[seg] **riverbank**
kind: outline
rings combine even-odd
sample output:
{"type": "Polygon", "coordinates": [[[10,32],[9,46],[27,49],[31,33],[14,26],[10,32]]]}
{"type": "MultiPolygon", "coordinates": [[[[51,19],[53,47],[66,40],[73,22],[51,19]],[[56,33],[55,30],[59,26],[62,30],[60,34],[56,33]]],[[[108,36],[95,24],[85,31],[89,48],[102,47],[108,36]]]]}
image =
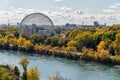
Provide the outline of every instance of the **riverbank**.
{"type": "Polygon", "coordinates": [[[47,49],[44,47],[45,48],[35,50],[27,51],[24,49],[17,49],[19,50],[15,49],[11,48],[13,49],[8,48],[10,49],[3,49],[2,47],[2,50],[9,50],[7,51],[11,50],[16,51],[21,51],[26,53],[29,54],[29,53],[32,54],[44,55],[47,56],[45,55],[49,56],[53,56],[56,57],[69,59],[72,60],[78,60],[76,61],[82,60],[88,62],[92,62],[108,65],[115,66],[116,67],[117,65],[117,69],[119,65],[120,67],[120,61],[116,61],[116,59],[119,59],[118,56],[108,56],[106,60],[106,58],[102,59],[98,58],[100,59],[95,59],[95,57],[90,55],[89,56],[89,52],[91,50],[87,49],[90,50],[86,52],[88,53],[85,53],[83,50],[83,53],[77,52],[70,52],[57,50],[47,49]]]}

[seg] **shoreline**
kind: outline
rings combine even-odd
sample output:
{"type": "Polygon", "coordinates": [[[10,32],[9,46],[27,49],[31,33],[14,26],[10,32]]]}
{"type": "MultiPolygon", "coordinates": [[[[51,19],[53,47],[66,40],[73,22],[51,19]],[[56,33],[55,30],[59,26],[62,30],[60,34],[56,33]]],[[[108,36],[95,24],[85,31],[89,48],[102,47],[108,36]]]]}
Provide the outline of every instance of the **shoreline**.
{"type": "MultiPolygon", "coordinates": [[[[55,54],[54,55],[51,53],[52,51],[49,52],[49,51],[46,51],[45,53],[39,53],[34,51],[16,50],[15,49],[0,49],[0,50],[7,50],[7,51],[10,51],[11,50],[11,51],[20,51],[20,52],[25,52],[27,54],[30,52],[30,54],[38,54],[39,55],[49,56],[52,57],[53,56],[53,57],[57,57],[62,59],[62,58],[65,58],[65,59],[76,60],[76,61],[84,61],[89,63],[95,63],[95,64],[108,65],[108,66],[112,66],[116,68],[120,68],[120,64],[115,64],[112,62],[111,61],[108,63],[107,62],[99,62],[99,61],[95,61],[95,60],[87,60],[87,59],[81,59],[81,56],[82,56],[80,53],[78,56],[77,54],[73,54],[76,55],[76,57],[75,56],[72,56],[70,57],[70,56],[65,56],[63,52],[61,56],[58,55],[55,55],[55,54]],[[48,53],[47,53],[48,52],[48,53]],[[63,56],[62,56],[63,55],[63,56]]],[[[65,52],[65,51],[62,51],[65,52]]],[[[70,53],[72,55],[73,53],[72,54],[70,53]]],[[[60,53],[59,53],[60,54],[60,53]]]]}

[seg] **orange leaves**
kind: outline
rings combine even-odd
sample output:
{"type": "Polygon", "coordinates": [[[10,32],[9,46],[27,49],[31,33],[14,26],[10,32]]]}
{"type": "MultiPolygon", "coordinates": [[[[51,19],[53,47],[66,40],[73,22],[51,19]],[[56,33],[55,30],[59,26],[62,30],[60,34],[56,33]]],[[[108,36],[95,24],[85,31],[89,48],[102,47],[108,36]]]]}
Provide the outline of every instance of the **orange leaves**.
{"type": "Polygon", "coordinates": [[[106,50],[102,49],[102,50],[96,52],[94,56],[95,60],[98,61],[102,62],[107,61],[109,61],[109,54],[108,50],[106,50]]]}
{"type": "Polygon", "coordinates": [[[97,49],[97,51],[104,49],[105,43],[106,42],[102,41],[98,44],[97,49]]]}
{"type": "Polygon", "coordinates": [[[105,43],[106,42],[102,41],[98,44],[97,48],[97,52],[96,50],[94,57],[96,61],[104,62],[105,61],[109,61],[109,51],[104,49],[105,45],[105,43]]]}

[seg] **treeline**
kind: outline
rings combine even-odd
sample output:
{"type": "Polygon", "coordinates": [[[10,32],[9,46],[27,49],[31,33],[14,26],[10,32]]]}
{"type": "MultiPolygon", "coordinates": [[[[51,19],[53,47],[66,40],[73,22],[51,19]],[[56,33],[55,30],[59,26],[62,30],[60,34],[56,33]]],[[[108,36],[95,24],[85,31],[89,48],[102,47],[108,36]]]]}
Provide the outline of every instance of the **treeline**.
{"type": "Polygon", "coordinates": [[[46,55],[50,55],[62,57],[78,60],[81,59],[90,61],[94,61],[103,63],[116,64],[120,64],[120,25],[118,24],[116,25],[108,26],[104,28],[100,27],[92,27],[86,28],[72,29],[61,31],[62,32],[58,35],[44,36],[39,34],[35,34],[30,36],[20,35],[16,27],[6,27],[0,28],[0,48],[3,49],[21,50],[30,52],[32,51],[38,54],[46,55]],[[78,54],[75,52],[80,52],[83,54],[78,54]]]}

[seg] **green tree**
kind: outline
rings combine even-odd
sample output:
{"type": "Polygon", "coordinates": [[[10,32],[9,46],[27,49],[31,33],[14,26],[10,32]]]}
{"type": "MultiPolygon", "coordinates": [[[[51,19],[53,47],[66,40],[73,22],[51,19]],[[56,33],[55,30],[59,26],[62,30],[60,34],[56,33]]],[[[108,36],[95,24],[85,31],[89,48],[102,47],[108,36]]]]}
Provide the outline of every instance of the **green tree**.
{"type": "Polygon", "coordinates": [[[92,37],[93,37],[91,33],[85,32],[83,34],[79,34],[75,37],[75,41],[77,41],[77,48],[80,52],[81,51],[83,47],[89,48],[93,48],[94,46],[94,42],[92,37]]]}
{"type": "Polygon", "coordinates": [[[34,34],[35,35],[31,35],[30,38],[31,42],[35,44],[38,43],[38,44],[43,43],[45,42],[43,41],[47,38],[46,37],[42,35],[34,34]]]}
{"type": "Polygon", "coordinates": [[[120,33],[118,33],[117,35],[116,33],[116,38],[114,42],[114,47],[115,53],[116,55],[120,55],[120,33]]]}
{"type": "Polygon", "coordinates": [[[53,47],[60,45],[59,44],[59,37],[57,36],[51,36],[53,37],[49,37],[45,40],[45,44],[50,45],[53,47]]]}
{"type": "Polygon", "coordinates": [[[94,47],[94,49],[97,49],[97,45],[99,44],[102,39],[102,37],[104,33],[102,32],[97,32],[93,34],[94,47]]]}
{"type": "Polygon", "coordinates": [[[102,35],[102,40],[106,41],[104,40],[108,39],[112,41],[116,40],[115,39],[115,35],[118,33],[115,31],[107,31],[109,32],[104,32],[103,37],[102,35]]]}
{"type": "Polygon", "coordinates": [[[0,66],[0,80],[13,80],[13,78],[10,74],[6,68],[0,66]]]}

